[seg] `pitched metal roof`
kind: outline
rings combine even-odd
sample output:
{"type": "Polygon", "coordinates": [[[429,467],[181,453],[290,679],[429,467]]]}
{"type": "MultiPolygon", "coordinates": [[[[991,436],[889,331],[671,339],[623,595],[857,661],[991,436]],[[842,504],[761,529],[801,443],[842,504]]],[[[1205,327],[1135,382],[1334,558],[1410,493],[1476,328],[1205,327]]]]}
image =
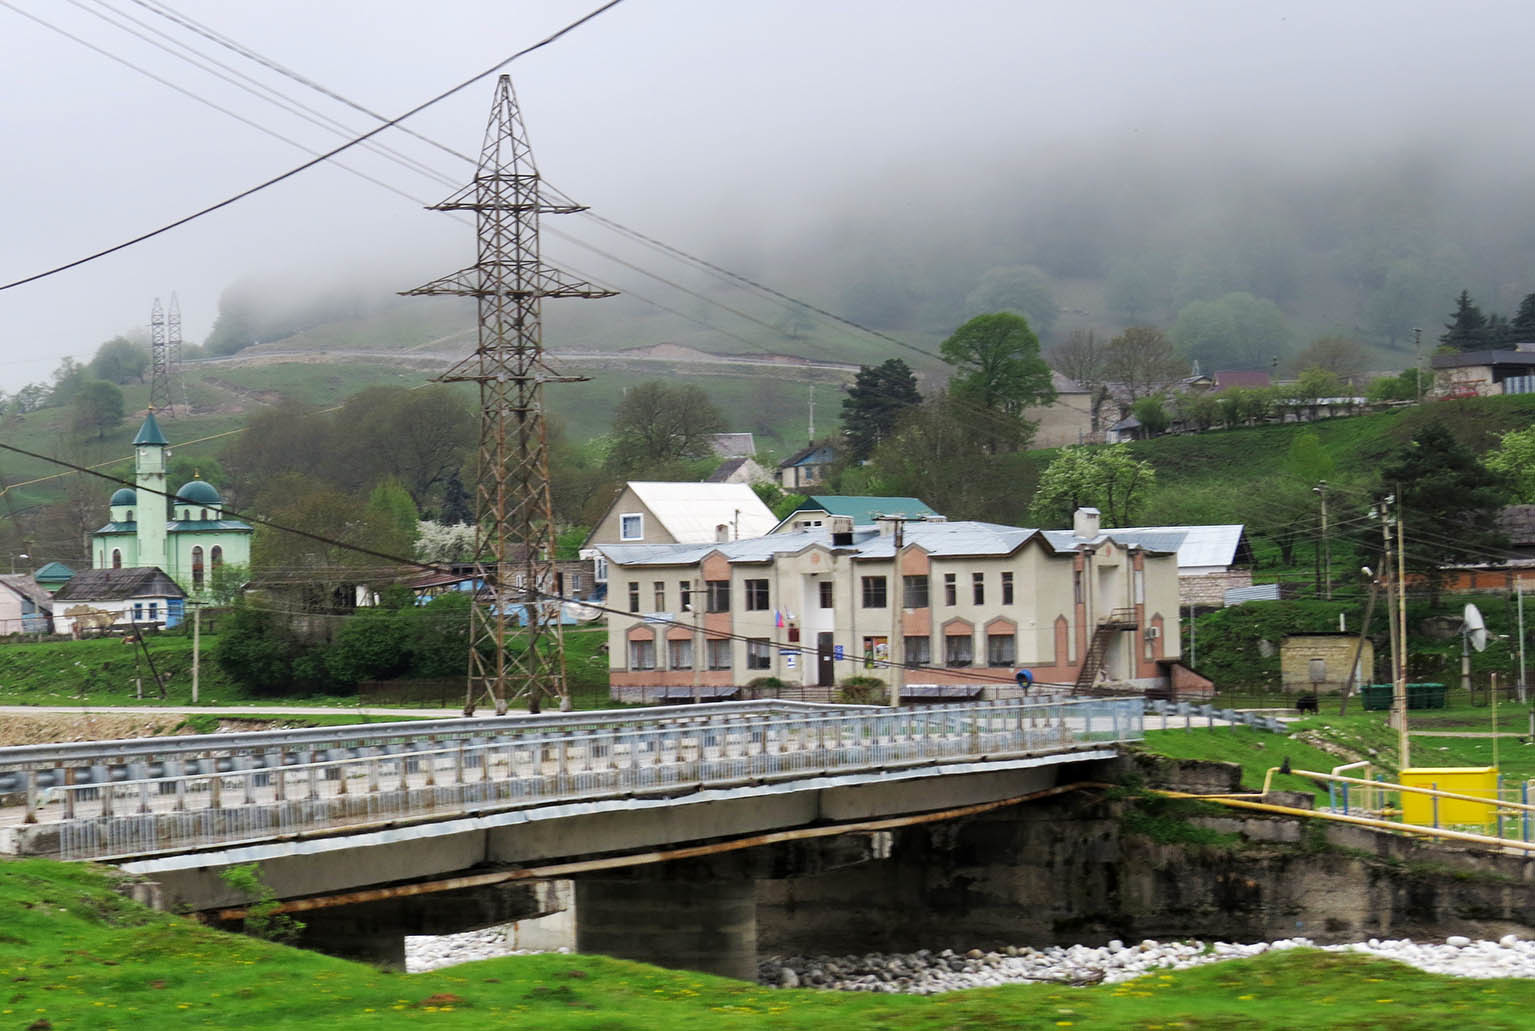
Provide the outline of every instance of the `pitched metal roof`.
{"type": "Polygon", "coordinates": [[[33,576],[25,574],[0,574],[0,583],[14,592],[33,601],[42,611],[51,612],[53,607],[53,595],[35,581],[33,576]]]}
{"type": "Polygon", "coordinates": [[[155,418],[152,409],[146,413],[146,417],[133,441],[133,445],[168,445],[168,441],[155,418]]]}
{"type": "Polygon", "coordinates": [[[33,579],[41,581],[61,581],[66,580],[75,575],[75,571],[63,563],[55,561],[51,561],[34,572],[33,579]]]}
{"type": "Polygon", "coordinates": [[[926,516],[939,514],[924,502],[914,497],[892,497],[813,495],[799,511],[821,509],[832,515],[851,516],[855,523],[861,525],[873,523],[876,515],[926,516]]]}
{"type": "Polygon", "coordinates": [[[731,533],[742,539],[762,536],[770,532],[778,520],[749,485],[740,483],[685,483],[646,481],[632,481],[626,485],[679,543],[715,542],[717,526],[723,524],[731,527],[731,533]]]}
{"type": "Polygon", "coordinates": [[[1201,525],[1123,528],[1104,531],[1111,535],[1127,534],[1150,535],[1162,534],[1182,536],[1181,544],[1176,546],[1179,569],[1199,567],[1228,567],[1251,559],[1245,553],[1244,540],[1245,524],[1201,525]]]}
{"type": "Polygon", "coordinates": [[[165,573],[157,567],[130,567],[126,568],[84,570],[77,573],[53,596],[55,602],[72,601],[116,601],[144,597],[168,597],[185,598],[185,592],[165,573]]]}
{"type": "MultiPolygon", "coordinates": [[[[598,545],[599,550],[616,566],[695,565],[716,550],[732,563],[748,564],[772,562],[777,555],[793,554],[818,546],[848,554],[855,560],[891,560],[894,555],[894,537],[869,527],[854,531],[851,544],[834,546],[829,528],[823,527],[792,534],[781,534],[723,543],[658,545],[598,545]]],[[[954,522],[915,522],[906,524],[904,534],[905,545],[919,545],[933,557],[1002,556],[1012,554],[1035,538],[1056,554],[1071,554],[1085,541],[1064,530],[1042,530],[971,521],[954,522]]],[[[1140,547],[1153,554],[1172,554],[1182,539],[1180,535],[1161,531],[1141,533],[1114,530],[1098,535],[1093,544],[1111,540],[1125,547],[1140,547]]]]}
{"type": "Polygon", "coordinates": [[[754,457],[756,452],[753,433],[748,432],[715,433],[711,438],[711,444],[715,454],[723,458],[742,457],[754,457]]]}
{"type": "Polygon", "coordinates": [[[177,520],[167,522],[167,532],[228,531],[239,532],[253,532],[253,528],[243,521],[230,519],[208,520],[177,520]]]}

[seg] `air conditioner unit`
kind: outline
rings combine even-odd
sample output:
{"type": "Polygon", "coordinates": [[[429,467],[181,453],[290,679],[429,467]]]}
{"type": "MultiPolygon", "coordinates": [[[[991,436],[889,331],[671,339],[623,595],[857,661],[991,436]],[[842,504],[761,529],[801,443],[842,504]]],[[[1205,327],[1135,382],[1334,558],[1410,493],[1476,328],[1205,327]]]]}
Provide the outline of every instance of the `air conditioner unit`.
{"type": "Polygon", "coordinates": [[[1150,626],[1145,628],[1144,633],[1145,640],[1155,640],[1161,636],[1161,628],[1156,626],[1150,626]]]}

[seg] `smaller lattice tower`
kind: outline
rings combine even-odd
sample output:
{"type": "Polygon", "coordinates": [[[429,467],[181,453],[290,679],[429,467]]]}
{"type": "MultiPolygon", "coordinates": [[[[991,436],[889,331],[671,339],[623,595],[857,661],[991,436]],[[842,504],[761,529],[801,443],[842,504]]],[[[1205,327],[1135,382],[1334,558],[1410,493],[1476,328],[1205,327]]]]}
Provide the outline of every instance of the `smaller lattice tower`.
{"type": "Polygon", "coordinates": [[[190,405],[186,390],[182,357],[183,343],[181,314],[177,295],[173,290],[166,313],[167,343],[167,377],[171,388],[172,400],[168,411],[173,415],[176,404],[180,404],[185,414],[190,415],[190,405]]]}
{"type": "Polygon", "coordinates": [[[171,389],[170,364],[165,313],[159,298],[155,298],[150,318],[151,341],[151,380],[149,398],[149,410],[168,416],[174,415],[171,389]]]}

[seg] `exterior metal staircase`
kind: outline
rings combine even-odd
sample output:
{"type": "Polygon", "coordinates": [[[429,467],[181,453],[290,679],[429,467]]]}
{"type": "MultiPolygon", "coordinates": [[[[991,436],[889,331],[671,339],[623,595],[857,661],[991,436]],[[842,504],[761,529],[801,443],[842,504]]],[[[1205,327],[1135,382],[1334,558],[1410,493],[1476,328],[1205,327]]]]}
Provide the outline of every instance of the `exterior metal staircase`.
{"type": "Polygon", "coordinates": [[[1073,688],[1073,694],[1090,693],[1104,665],[1107,650],[1118,633],[1136,630],[1138,626],[1133,609],[1117,609],[1110,612],[1096,627],[1073,688]]]}

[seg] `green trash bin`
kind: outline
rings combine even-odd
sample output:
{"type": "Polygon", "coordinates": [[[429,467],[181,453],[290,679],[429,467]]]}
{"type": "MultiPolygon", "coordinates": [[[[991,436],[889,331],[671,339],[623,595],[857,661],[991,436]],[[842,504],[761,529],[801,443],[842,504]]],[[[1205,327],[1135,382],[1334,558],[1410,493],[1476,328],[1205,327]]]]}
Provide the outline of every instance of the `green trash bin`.
{"type": "Polygon", "coordinates": [[[1407,705],[1409,709],[1442,709],[1446,707],[1446,685],[1442,683],[1410,683],[1406,685],[1407,691],[1407,705]]]}
{"type": "Polygon", "coordinates": [[[1393,684],[1367,684],[1361,686],[1360,690],[1364,710],[1369,711],[1389,711],[1392,705],[1393,695],[1393,684]]]}

